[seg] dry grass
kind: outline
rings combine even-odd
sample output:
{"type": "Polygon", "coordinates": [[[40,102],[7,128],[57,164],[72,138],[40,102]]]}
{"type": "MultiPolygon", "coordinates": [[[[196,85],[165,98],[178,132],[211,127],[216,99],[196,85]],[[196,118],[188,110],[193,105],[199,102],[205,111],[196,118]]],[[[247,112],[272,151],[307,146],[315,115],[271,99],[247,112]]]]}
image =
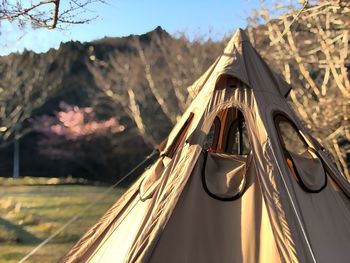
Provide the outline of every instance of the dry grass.
{"type": "MultiPolygon", "coordinates": [[[[1,179],[0,204],[0,262],[18,262],[25,254],[29,252],[39,243],[55,231],[67,221],[78,213],[90,202],[96,199],[107,187],[102,186],[80,185],[62,185],[50,183],[46,185],[44,179],[39,180],[26,178],[26,179],[11,180],[1,179]],[[32,186],[29,182],[33,182],[32,186]]],[[[47,245],[42,248],[29,262],[56,262],[79,238],[116,200],[121,194],[124,189],[116,189],[97,205],[89,210],[83,217],[71,225],[47,245]]]]}

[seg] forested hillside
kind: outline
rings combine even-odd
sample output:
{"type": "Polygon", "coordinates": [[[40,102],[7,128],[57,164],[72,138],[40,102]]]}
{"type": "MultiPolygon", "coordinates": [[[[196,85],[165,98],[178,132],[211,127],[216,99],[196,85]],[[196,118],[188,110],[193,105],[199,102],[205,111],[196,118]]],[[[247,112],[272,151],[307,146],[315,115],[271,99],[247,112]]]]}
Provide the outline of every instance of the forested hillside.
{"type": "MultiPolygon", "coordinates": [[[[143,35],[118,38],[108,37],[88,43],[72,42],[62,43],[59,49],[36,55],[31,51],[0,57],[0,124],[1,128],[0,165],[0,176],[12,176],[14,140],[18,139],[20,147],[20,175],[25,176],[64,176],[83,177],[95,180],[114,181],[133,166],[162,141],[191,100],[187,87],[204,72],[221,52],[227,40],[216,42],[210,40],[190,41],[183,37],[173,37],[160,27],[143,35]]],[[[282,34],[294,16],[288,15],[278,20],[269,20],[268,12],[257,14],[252,24],[246,31],[253,44],[274,69],[285,77],[295,87],[290,97],[290,102],[315,136],[340,160],[339,167],[349,165],[350,160],[349,145],[350,136],[349,75],[349,4],[336,1],[326,4],[321,1],[319,5],[303,12],[288,34],[282,34]]]]}
{"type": "MultiPolygon", "coordinates": [[[[165,137],[189,101],[186,87],[200,75],[219,54],[223,43],[190,43],[184,39],[175,39],[159,27],[153,31],[140,36],[132,36],[121,38],[105,38],[89,43],[72,42],[62,43],[58,50],[51,50],[40,55],[27,50],[22,54],[12,54],[0,58],[0,90],[1,94],[0,115],[2,130],[2,143],[0,147],[1,162],[0,167],[1,176],[12,176],[14,140],[17,126],[17,136],[20,142],[20,175],[25,176],[69,176],[111,181],[129,169],[142,158],[165,137]],[[85,116],[84,124],[94,121],[100,124],[114,118],[123,129],[118,132],[104,131],[102,135],[98,132],[83,133],[73,138],[68,134],[61,136],[47,131],[47,125],[55,126],[62,122],[62,113],[78,116],[87,109],[93,111],[93,116],[85,116]],[[70,112],[61,107],[65,104],[71,108],[70,112]]],[[[87,125],[79,127],[82,131],[87,125]]]]}

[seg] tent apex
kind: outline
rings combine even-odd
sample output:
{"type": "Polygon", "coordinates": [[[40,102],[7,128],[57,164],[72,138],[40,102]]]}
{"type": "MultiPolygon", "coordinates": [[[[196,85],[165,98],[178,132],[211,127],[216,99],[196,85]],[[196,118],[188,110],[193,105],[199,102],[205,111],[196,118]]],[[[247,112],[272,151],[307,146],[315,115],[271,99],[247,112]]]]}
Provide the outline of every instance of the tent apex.
{"type": "Polygon", "coordinates": [[[249,40],[247,36],[242,28],[238,28],[235,33],[233,37],[235,43],[243,42],[244,41],[248,41],[249,43],[249,40]]]}

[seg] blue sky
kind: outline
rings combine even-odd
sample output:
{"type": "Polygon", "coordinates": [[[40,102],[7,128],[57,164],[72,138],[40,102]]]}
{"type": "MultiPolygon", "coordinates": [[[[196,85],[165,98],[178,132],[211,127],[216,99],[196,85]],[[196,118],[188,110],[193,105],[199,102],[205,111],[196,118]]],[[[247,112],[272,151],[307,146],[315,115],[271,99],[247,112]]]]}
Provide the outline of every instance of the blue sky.
{"type": "MultiPolygon", "coordinates": [[[[58,48],[60,42],[65,42],[71,40],[78,40],[82,42],[89,41],[107,36],[116,37],[125,36],[131,34],[141,34],[150,31],[159,25],[172,34],[179,32],[185,32],[190,38],[198,34],[208,34],[217,39],[228,33],[233,32],[237,27],[246,27],[246,18],[250,15],[253,8],[258,8],[259,4],[258,0],[170,0],[107,0],[108,5],[102,4],[94,4],[88,8],[94,11],[87,15],[91,17],[97,15],[100,17],[88,24],[71,26],[64,30],[49,30],[45,29],[35,30],[19,31],[16,26],[8,23],[2,23],[1,27],[0,48],[0,55],[4,55],[12,52],[22,52],[24,48],[38,52],[44,52],[51,48],[58,48]]],[[[60,0],[63,6],[68,0],[60,0]]]]}

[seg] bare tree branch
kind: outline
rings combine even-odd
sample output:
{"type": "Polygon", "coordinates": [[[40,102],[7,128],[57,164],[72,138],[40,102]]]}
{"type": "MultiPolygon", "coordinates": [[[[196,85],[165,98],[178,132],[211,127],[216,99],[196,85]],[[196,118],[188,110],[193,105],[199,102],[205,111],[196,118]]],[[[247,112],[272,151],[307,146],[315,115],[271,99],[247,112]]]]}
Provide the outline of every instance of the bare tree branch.
{"type": "Polygon", "coordinates": [[[349,119],[350,113],[350,89],[348,67],[350,61],[348,48],[350,21],[350,1],[334,0],[313,2],[314,6],[305,7],[291,28],[289,20],[296,15],[296,8],[284,5],[275,6],[269,9],[263,6],[260,10],[255,12],[250,21],[259,21],[262,25],[265,21],[266,25],[256,28],[256,24],[250,27],[250,35],[254,35],[254,42],[258,50],[269,60],[276,70],[284,69],[283,73],[289,83],[293,83],[294,88],[290,95],[292,105],[309,129],[313,131],[313,135],[325,144],[332,154],[337,157],[336,164],[348,177],[349,173],[346,157],[350,150],[350,123],[349,119]],[[269,38],[268,50],[262,41],[266,40],[266,34],[269,38]],[[281,10],[288,12],[280,16],[281,10]]]}
{"type": "Polygon", "coordinates": [[[15,22],[20,26],[24,26],[28,23],[36,27],[51,29],[57,28],[59,24],[63,23],[70,24],[84,24],[96,19],[96,16],[85,18],[80,18],[80,14],[84,13],[89,10],[86,7],[94,3],[105,3],[105,0],[69,0],[68,4],[68,8],[62,11],[61,4],[62,6],[61,0],[53,0],[31,1],[29,5],[27,1],[17,0],[19,1],[4,0],[0,0],[0,20],[6,20],[11,22],[15,22]]]}

